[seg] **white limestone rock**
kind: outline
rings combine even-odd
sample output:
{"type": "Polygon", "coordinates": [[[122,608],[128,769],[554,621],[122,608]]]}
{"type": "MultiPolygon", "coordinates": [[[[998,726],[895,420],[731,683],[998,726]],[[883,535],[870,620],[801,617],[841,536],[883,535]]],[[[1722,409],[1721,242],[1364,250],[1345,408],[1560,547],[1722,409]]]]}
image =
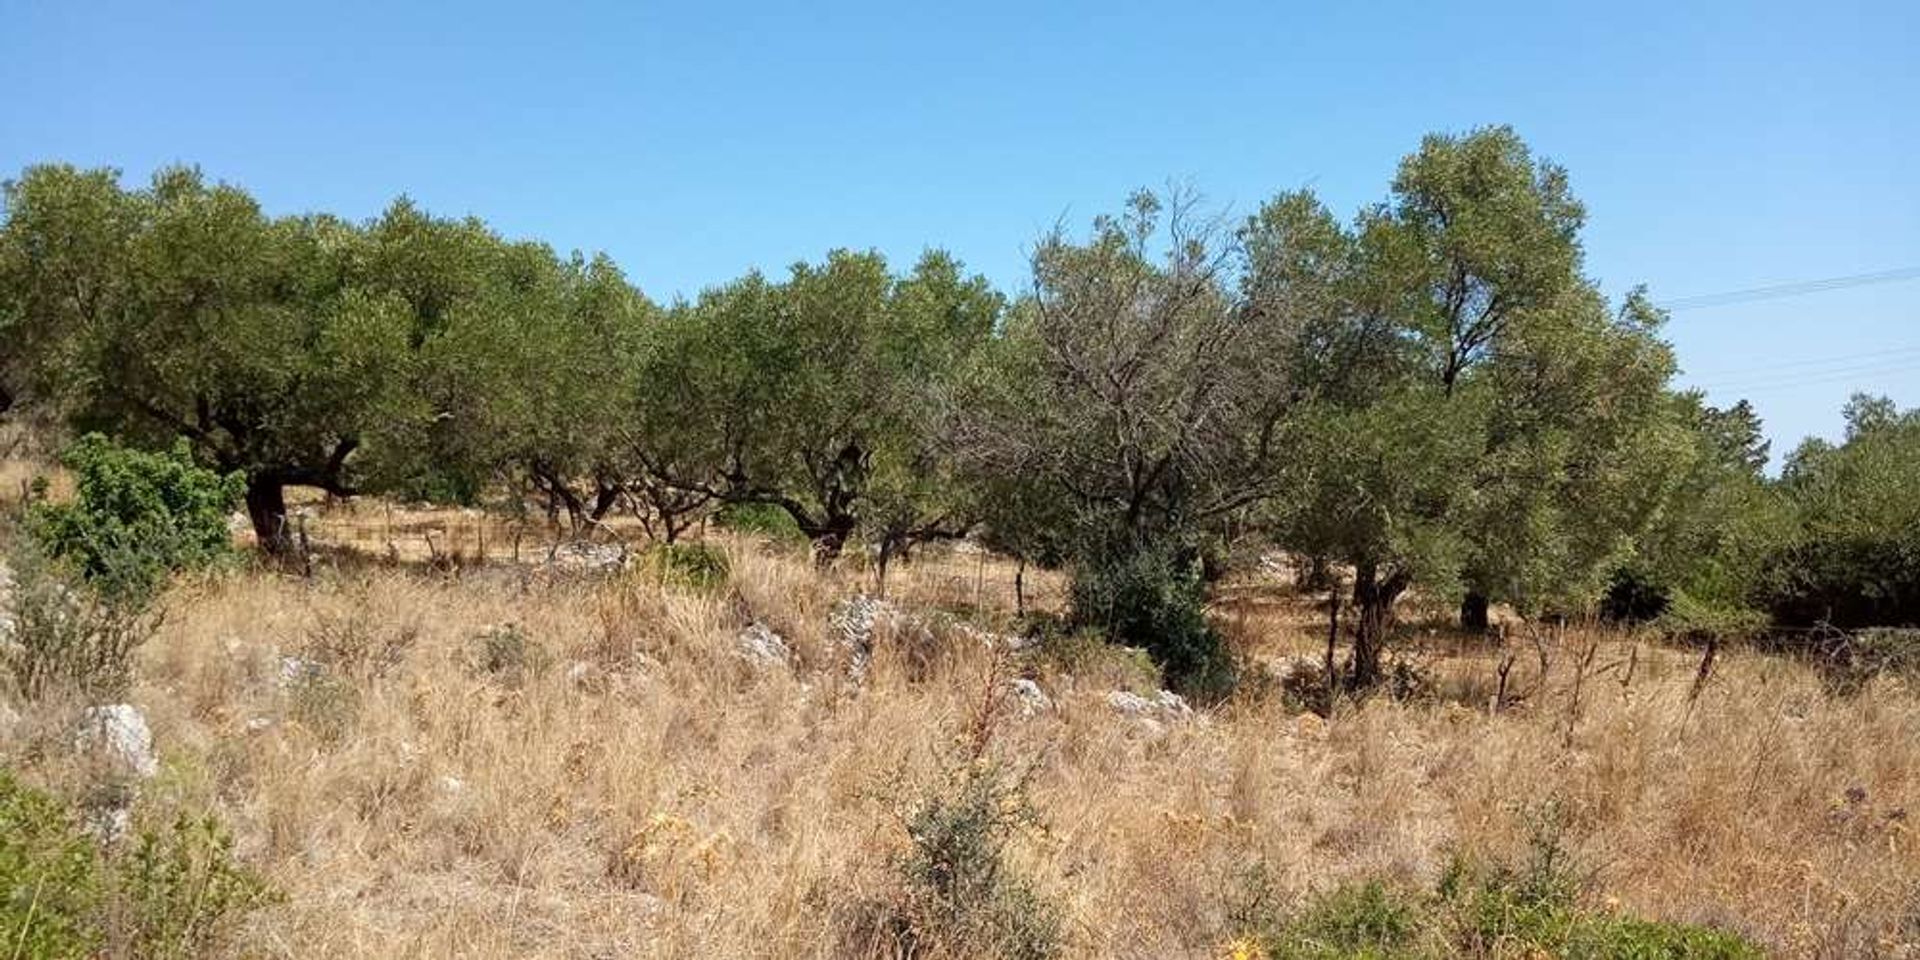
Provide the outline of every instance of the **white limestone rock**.
{"type": "Polygon", "coordinates": [[[1019,704],[1023,716],[1031,717],[1039,713],[1051,711],[1053,707],[1053,701],[1035,681],[1027,678],[1016,678],[1009,683],[1009,691],[1019,704]]]}
{"type": "Polygon", "coordinates": [[[1182,697],[1170,691],[1162,690],[1150,697],[1123,690],[1115,690],[1108,693],[1107,700],[1110,707],[1125,717],[1141,722],[1143,726],[1155,732],[1162,730],[1166,724],[1192,719],[1195,713],[1182,697]]]}
{"type": "Polygon", "coordinates": [[[154,751],[152,734],[144,716],[139,709],[130,704],[121,703],[90,707],[85,711],[82,728],[76,741],[81,750],[101,750],[112,762],[141,778],[149,778],[157,774],[160,765],[154,751]]]}
{"type": "Polygon", "coordinates": [[[757,666],[766,667],[784,666],[792,662],[791,648],[782,636],[762,623],[756,621],[747,625],[736,637],[736,652],[739,657],[757,666]]]}

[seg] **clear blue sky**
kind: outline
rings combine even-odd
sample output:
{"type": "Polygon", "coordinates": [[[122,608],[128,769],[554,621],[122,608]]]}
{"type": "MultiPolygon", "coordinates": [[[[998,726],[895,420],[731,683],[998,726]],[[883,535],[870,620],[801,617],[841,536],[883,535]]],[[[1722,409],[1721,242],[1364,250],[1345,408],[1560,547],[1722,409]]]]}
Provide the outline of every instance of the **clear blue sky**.
{"type": "MultiPolygon", "coordinates": [[[[1045,227],[1113,208],[1131,188],[1181,179],[1238,214],[1280,189],[1310,185],[1342,212],[1383,197],[1395,163],[1425,132],[1509,122],[1542,153],[1566,165],[1590,211],[1588,270],[1613,294],[1641,281],[1667,299],[1920,265],[1920,3],[1435,4],[807,3],[360,4],[0,3],[0,172],[49,159],[120,167],[138,182],[159,164],[185,161],[251,189],[275,213],[319,209],[368,217],[402,191],[440,213],[482,215],[505,233],[613,255],[648,293],[664,300],[758,267],[775,269],[835,246],[876,247],[901,260],[942,245],[1006,287],[1022,281],[1024,251],[1045,227]]],[[[1678,313],[1669,332],[1690,378],[1722,402],[1749,394],[1766,418],[1779,455],[1805,434],[1835,435],[1847,392],[1865,388],[1920,406],[1920,280],[1678,313]]]]}

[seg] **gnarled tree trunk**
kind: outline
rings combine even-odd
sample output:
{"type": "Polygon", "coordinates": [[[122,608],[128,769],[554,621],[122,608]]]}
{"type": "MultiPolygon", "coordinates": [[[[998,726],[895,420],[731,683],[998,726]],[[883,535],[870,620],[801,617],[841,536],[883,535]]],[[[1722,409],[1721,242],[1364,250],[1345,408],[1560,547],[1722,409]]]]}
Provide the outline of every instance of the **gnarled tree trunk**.
{"type": "Polygon", "coordinates": [[[284,555],[293,543],[288,523],[284,480],[278,473],[266,472],[253,474],[248,477],[245,498],[249,518],[261,550],[271,555],[284,555]]]}
{"type": "Polygon", "coordinates": [[[811,542],[814,558],[818,564],[825,566],[838,559],[851,539],[857,526],[857,518],[849,514],[829,515],[823,520],[801,523],[802,532],[806,534],[811,542]]]}
{"type": "Polygon", "coordinates": [[[1357,613],[1354,647],[1350,668],[1348,685],[1350,689],[1362,691],[1372,688],[1382,679],[1382,656],[1393,621],[1393,606],[1411,582],[1405,572],[1395,571],[1382,576],[1377,563],[1368,561],[1355,566],[1354,603],[1357,613]]]}
{"type": "Polygon", "coordinates": [[[1460,625],[1465,630],[1483,633],[1489,629],[1489,599],[1485,594],[1471,590],[1463,597],[1460,609],[1460,625]]]}
{"type": "Polygon", "coordinates": [[[621,484],[600,479],[596,483],[595,499],[589,514],[591,521],[597,524],[603,520],[617,503],[625,488],[621,484]]]}

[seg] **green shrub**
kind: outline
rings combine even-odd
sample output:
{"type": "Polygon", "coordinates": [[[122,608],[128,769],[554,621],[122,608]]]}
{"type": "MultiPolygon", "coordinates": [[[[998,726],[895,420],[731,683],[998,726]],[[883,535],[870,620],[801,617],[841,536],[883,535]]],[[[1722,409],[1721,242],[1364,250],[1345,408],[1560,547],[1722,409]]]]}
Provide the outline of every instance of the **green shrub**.
{"type": "Polygon", "coordinates": [[[1643,920],[1584,909],[1580,901],[1590,882],[1564,845],[1565,815],[1559,805],[1551,801],[1527,813],[1528,852],[1518,865],[1475,866],[1462,859],[1451,865],[1439,885],[1437,907],[1455,953],[1466,956],[1528,956],[1542,953],[1571,960],[1745,960],[1762,956],[1755,947],[1730,934],[1679,924],[1643,920]]]}
{"type": "Polygon", "coordinates": [[[1231,693],[1235,679],[1235,664],[1223,638],[1205,619],[1206,587],[1194,553],[1158,545],[1129,549],[1108,550],[1084,560],[1076,567],[1071,596],[1074,620],[1080,625],[1103,630],[1112,642],[1145,648],[1162,669],[1167,686],[1201,702],[1216,702],[1231,693]]]}
{"type": "Polygon", "coordinates": [[[1670,587],[1645,571],[1631,566],[1622,566],[1614,570],[1599,604],[1599,614],[1608,621],[1627,623],[1641,623],[1651,621],[1666,613],[1672,601],[1670,587]]]}
{"type": "Polygon", "coordinates": [[[13,958],[60,958],[89,956],[102,937],[94,922],[101,890],[95,846],[66,806],[47,794],[20,785],[10,774],[0,770],[0,942],[13,958]]]}
{"type": "Polygon", "coordinates": [[[122,955],[150,960],[186,960],[205,956],[228,937],[245,912],[276,899],[274,893],[255,875],[232,860],[232,840],[213,819],[181,816],[165,830],[143,832],[137,844],[112,860],[113,889],[107,926],[122,955]]]}
{"type": "Polygon", "coordinates": [[[135,843],[104,848],[79,824],[70,806],[54,796],[21,785],[8,773],[0,770],[0,941],[10,958],[130,958],[167,960],[205,957],[216,951],[247,912],[277,897],[258,877],[232,860],[232,841],[211,818],[178,818],[166,829],[143,831],[135,843]]]}
{"type": "Polygon", "coordinates": [[[1733,934],[1701,927],[1673,923],[1648,921],[1629,917],[1590,916],[1570,930],[1559,955],[1567,960],[1759,960],[1765,955],[1758,948],[1733,934]]]}
{"type": "Polygon", "coordinates": [[[1440,917],[1450,932],[1451,955],[1470,957],[1523,957],[1545,955],[1571,960],[1759,960],[1763,952],[1732,933],[1672,922],[1654,921],[1580,908],[1572,898],[1542,895],[1515,884],[1513,876],[1496,873],[1469,877],[1453,897],[1442,900],[1440,917]]]}
{"type": "Polygon", "coordinates": [[[1484,869],[1456,860],[1443,879],[1439,896],[1449,940],[1464,954],[1472,956],[1491,956],[1504,944],[1548,945],[1564,943],[1579,918],[1569,894],[1503,868],[1484,869]]]}
{"type": "Polygon", "coordinates": [[[88,434],[67,449],[61,460],[76,476],[76,499],[70,504],[39,504],[33,511],[29,527],[53,555],[73,563],[110,601],[136,604],[153,595],[170,572],[206,566],[228,555],[232,546],[226,518],[245,489],[240,474],[223,476],[194,465],[184,441],[168,453],[151,453],[120,447],[98,434],[88,434]]]}
{"type": "Polygon", "coordinates": [[[1674,594],[1668,607],[1653,623],[1670,638],[1698,640],[1709,637],[1728,639],[1749,639],[1762,635],[1767,627],[1767,615],[1758,610],[1736,605],[1723,605],[1703,602],[1683,592],[1674,594]]]}
{"type": "Polygon", "coordinates": [[[1475,874],[1452,871],[1448,880],[1455,887],[1430,898],[1372,881],[1339,887],[1310,899],[1309,903],[1256,941],[1267,960],[1441,960],[1445,958],[1485,958],[1491,960],[1554,957],[1563,960],[1760,960],[1762,951],[1734,934],[1696,926],[1647,920],[1582,909],[1569,899],[1540,896],[1517,885],[1512,873],[1475,874]]]}
{"type": "Polygon", "coordinates": [[[1844,536],[1815,531],[1804,534],[1804,541],[1781,553],[1774,561],[1784,575],[1766,598],[1777,622],[1798,627],[1827,622],[1844,628],[1920,624],[1920,550],[1914,546],[1920,535],[1920,519],[1900,528],[1866,531],[1844,536]]]}
{"type": "Polygon", "coordinates": [[[906,889],[894,910],[891,934],[903,955],[916,956],[928,950],[1015,960],[1040,960],[1057,955],[1062,942],[1058,907],[1040,896],[1007,862],[1006,846],[1015,835],[1037,823],[1021,782],[1007,777],[997,766],[983,761],[967,765],[946,788],[926,797],[910,814],[907,825],[912,847],[898,864],[906,889]]]}
{"type": "Polygon", "coordinates": [[[1846,407],[1846,441],[1838,446],[1819,440],[1807,440],[1789,457],[1779,482],[1799,522],[1792,544],[1776,552],[1770,563],[1780,572],[1763,599],[1777,621],[1790,627],[1829,624],[1845,629],[1881,626],[1920,626],[1920,410],[1899,410],[1890,400],[1857,394],[1846,407]]]}
{"type": "Polygon", "coordinates": [[[730,564],[725,551],[714,545],[699,543],[658,544],[647,555],[652,567],[665,582],[700,590],[714,589],[725,583],[730,571],[730,564]]]}
{"type": "Polygon", "coordinates": [[[807,538],[789,513],[776,505],[760,503],[736,503],[723,506],[714,514],[715,522],[722,528],[747,535],[763,537],[776,542],[799,544],[806,544],[807,538]]]}
{"type": "Polygon", "coordinates": [[[391,496],[404,502],[422,502],[463,507],[474,507],[480,505],[486,493],[488,477],[481,471],[466,465],[429,459],[400,474],[393,485],[391,496]]]}
{"type": "Polygon", "coordinates": [[[1418,900],[1375,881],[1337,888],[1312,899],[1305,908],[1286,921],[1267,946],[1266,953],[1273,960],[1394,960],[1424,956],[1419,948],[1424,913],[1418,900]]]}
{"type": "Polygon", "coordinates": [[[1651,921],[1587,908],[1582,903],[1588,880],[1562,843],[1565,821],[1558,806],[1549,802],[1528,814],[1529,850],[1520,862],[1487,864],[1456,857],[1429,896],[1374,881],[1345,885],[1315,896],[1291,915],[1273,911],[1263,870],[1254,874],[1257,909],[1229,911],[1269,960],[1416,960],[1448,958],[1514,959],[1551,956],[1564,960],[1758,960],[1762,951],[1733,934],[1684,924],[1651,921]]]}

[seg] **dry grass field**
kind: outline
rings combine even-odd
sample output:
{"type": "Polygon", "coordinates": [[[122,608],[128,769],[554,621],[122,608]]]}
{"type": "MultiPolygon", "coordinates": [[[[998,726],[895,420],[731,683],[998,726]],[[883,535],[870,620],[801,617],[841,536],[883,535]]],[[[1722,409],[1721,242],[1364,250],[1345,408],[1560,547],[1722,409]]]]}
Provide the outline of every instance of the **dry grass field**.
{"type": "MultiPolygon", "coordinates": [[[[1014,567],[977,551],[930,552],[890,574],[886,596],[902,619],[878,618],[865,676],[853,679],[837,609],[875,584],[856,563],[821,572],[798,550],[720,533],[706,539],[729,560],[723,582],[694,586],[643,562],[611,575],[548,566],[545,528],[377,504],[305,505],[319,559],[310,570],[243,569],[181,581],[164,600],[164,621],[142,650],[132,699],[150,718],[163,769],[142,788],[141,818],[213,811],[235,835],[237,855],[285,896],[244,921],[233,955],[275,957],[884,956],[874,920],[900,901],[910,811],[972,762],[1018,772],[1036,817],[1012,838],[1011,857],[1061,924],[1068,956],[1217,958],[1236,939],[1251,901],[1290,903],[1356,879],[1428,889],[1454,856],[1516,857],[1541,811],[1553,810],[1599,909],[1731,929],[1785,958],[1920,956],[1920,693],[1889,677],[1848,698],[1830,694],[1806,665],[1750,651],[1723,652],[1696,698],[1699,653],[1591,627],[1498,646],[1438,630],[1415,629],[1406,653],[1433,681],[1427,697],[1342,706],[1330,721],[1305,713],[1271,684],[1248,683],[1234,701],[1189,715],[1128,716],[1109,699],[1119,689],[1154,695],[1153,673],[1128,652],[1062,640],[1012,653],[983,639],[1012,626],[1014,567]],[[755,622],[785,639],[785,661],[752,657],[739,638],[755,622]],[[1036,706],[1013,694],[1014,678],[1031,679],[1051,702],[1036,706]],[[1490,709],[1508,653],[1510,706],[1490,709]]],[[[1270,572],[1253,572],[1221,591],[1214,618],[1251,665],[1323,655],[1324,612],[1270,572]]],[[[0,735],[0,753],[49,786],[84,794],[89,766],[25,747],[39,717],[0,735]]],[[[1024,584],[1031,609],[1064,605],[1061,576],[1029,570],[1024,584]]]]}
{"type": "MultiPolygon", "coordinates": [[[[251,570],[181,583],[166,600],[166,622],[143,650],[134,700],[150,717],[164,769],[146,788],[143,810],[215,810],[236,835],[238,853],[286,896],[246,921],[235,955],[281,957],[872,956],[873,913],[898,897],[908,808],[947,777],[987,718],[987,755],[1025,772],[1038,824],[1016,836],[1012,856],[1059,912],[1070,956],[1209,957],[1221,955],[1256,876],[1265,895],[1287,899],[1358,877],[1429,885],[1454,851],[1503,856],[1524,844],[1526,819],[1547,803],[1564,812],[1568,842],[1606,908],[1733,929],[1787,957],[1911,956],[1920,933],[1920,855],[1909,812],[1920,812],[1920,696],[1888,680],[1851,699],[1833,699],[1803,666],[1751,653],[1727,653],[1695,701],[1695,654],[1576,631],[1552,640],[1545,677],[1530,646],[1512,672],[1520,702],[1495,717],[1486,709],[1499,652],[1457,643],[1424,644],[1438,694],[1417,704],[1375,700],[1323,722],[1261,695],[1156,723],[1122,715],[1107,699],[1116,688],[1153,689],[1134,658],[1095,648],[997,654],[956,621],[921,631],[879,629],[864,683],[850,680],[830,616],[865,576],[816,572],[803,557],[722,538],[732,569],[725,585],[696,590],[643,571],[611,576],[502,576],[496,566],[454,575],[376,563],[324,565],[310,577],[251,570]],[[752,619],[784,636],[794,656],[784,665],[743,657],[737,637],[752,619]],[[1034,679],[1053,705],[1032,710],[1004,691],[1015,673],[1034,679]]],[[[1317,616],[1279,588],[1244,583],[1219,615],[1239,647],[1257,659],[1316,649],[1317,616]]],[[[891,587],[902,609],[956,605],[954,568],[999,562],[964,558],[905,566],[891,587]]],[[[991,627],[1007,619],[998,593],[970,616],[991,627]]]]}

